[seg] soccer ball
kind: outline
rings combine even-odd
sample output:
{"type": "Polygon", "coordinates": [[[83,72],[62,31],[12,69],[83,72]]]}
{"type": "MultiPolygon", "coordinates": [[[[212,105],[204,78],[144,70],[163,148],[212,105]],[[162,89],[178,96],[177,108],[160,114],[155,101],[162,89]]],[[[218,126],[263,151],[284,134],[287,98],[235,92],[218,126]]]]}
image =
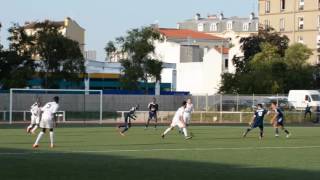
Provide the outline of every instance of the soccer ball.
{"type": "Polygon", "coordinates": [[[214,123],[215,122],[218,120],[217,116],[214,116],[213,119],[214,123]]]}

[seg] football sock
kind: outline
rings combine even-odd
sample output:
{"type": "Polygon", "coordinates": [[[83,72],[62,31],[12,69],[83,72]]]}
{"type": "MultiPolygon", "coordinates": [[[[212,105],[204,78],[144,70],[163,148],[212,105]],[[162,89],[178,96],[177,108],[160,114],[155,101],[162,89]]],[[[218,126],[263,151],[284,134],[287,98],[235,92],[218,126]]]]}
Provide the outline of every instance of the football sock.
{"type": "Polygon", "coordinates": [[[286,134],[290,134],[288,130],[286,129],[284,129],[284,131],[286,134]]]}
{"type": "Polygon", "coordinates": [[[28,131],[30,131],[30,130],[33,126],[31,123],[27,128],[28,131]]]}
{"type": "Polygon", "coordinates": [[[122,132],[121,133],[127,132],[126,131],[130,128],[125,127],[127,128],[124,128],[122,132]]]}
{"type": "Polygon", "coordinates": [[[35,125],[31,131],[32,132],[34,133],[38,127],[38,125],[35,125]]]}
{"type": "Polygon", "coordinates": [[[275,130],[276,135],[277,134],[279,134],[279,131],[277,127],[275,130]]]}
{"type": "Polygon", "coordinates": [[[41,139],[44,134],[45,133],[41,131],[38,135],[36,140],[34,144],[37,145],[38,145],[41,139]]]}
{"type": "Polygon", "coordinates": [[[171,127],[167,128],[163,134],[164,135],[166,135],[170,130],[171,132],[171,127]]]}
{"type": "Polygon", "coordinates": [[[186,128],[182,128],[182,130],[184,134],[185,137],[187,137],[187,129],[186,128]]]}
{"type": "Polygon", "coordinates": [[[55,144],[54,143],[54,133],[55,132],[51,131],[49,132],[51,145],[55,144]]]}
{"type": "Polygon", "coordinates": [[[263,131],[260,131],[260,137],[263,137],[263,131]]]}
{"type": "Polygon", "coordinates": [[[245,137],[251,130],[249,127],[244,134],[245,137]]]}

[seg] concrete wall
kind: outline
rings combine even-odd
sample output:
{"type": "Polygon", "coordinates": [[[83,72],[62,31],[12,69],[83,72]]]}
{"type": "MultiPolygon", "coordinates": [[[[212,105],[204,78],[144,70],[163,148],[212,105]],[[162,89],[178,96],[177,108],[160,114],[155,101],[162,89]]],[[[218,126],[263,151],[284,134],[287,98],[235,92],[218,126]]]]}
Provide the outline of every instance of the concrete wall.
{"type": "MultiPolygon", "coordinates": [[[[148,95],[103,95],[103,111],[105,112],[126,111],[136,104],[140,104],[140,110],[143,111],[147,110],[147,106],[154,96],[148,95]]],[[[87,111],[99,111],[100,103],[100,95],[66,94],[59,94],[60,100],[60,110],[65,111],[74,111],[78,112],[87,111]]],[[[48,94],[37,95],[35,94],[13,94],[13,109],[17,111],[22,111],[29,110],[31,105],[33,104],[37,97],[40,97],[43,103],[51,101],[52,97],[56,95],[48,94]]],[[[157,101],[159,105],[159,109],[163,111],[175,111],[179,107],[181,103],[185,98],[184,96],[157,96],[157,101]]],[[[0,111],[9,111],[9,94],[0,94],[0,111]]]]}
{"type": "Polygon", "coordinates": [[[210,49],[207,53],[205,53],[203,58],[203,62],[179,63],[177,66],[177,91],[189,91],[193,94],[216,94],[220,86],[221,77],[222,71],[222,63],[226,57],[228,60],[228,55],[223,56],[214,49],[210,49]]]}

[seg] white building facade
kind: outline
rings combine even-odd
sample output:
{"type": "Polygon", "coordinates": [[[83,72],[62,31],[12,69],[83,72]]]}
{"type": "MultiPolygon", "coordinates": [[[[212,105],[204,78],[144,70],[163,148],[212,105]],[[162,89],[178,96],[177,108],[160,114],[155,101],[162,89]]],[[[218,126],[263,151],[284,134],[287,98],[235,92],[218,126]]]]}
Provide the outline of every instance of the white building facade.
{"type": "Polygon", "coordinates": [[[164,42],[155,42],[155,52],[152,56],[160,60],[165,63],[176,63],[176,69],[164,69],[162,73],[162,82],[167,83],[172,83],[172,90],[181,91],[188,91],[192,94],[214,94],[218,92],[221,81],[221,75],[226,72],[233,72],[234,67],[229,58],[228,40],[226,39],[191,30],[173,29],[160,28],[159,31],[164,37],[164,42]]]}

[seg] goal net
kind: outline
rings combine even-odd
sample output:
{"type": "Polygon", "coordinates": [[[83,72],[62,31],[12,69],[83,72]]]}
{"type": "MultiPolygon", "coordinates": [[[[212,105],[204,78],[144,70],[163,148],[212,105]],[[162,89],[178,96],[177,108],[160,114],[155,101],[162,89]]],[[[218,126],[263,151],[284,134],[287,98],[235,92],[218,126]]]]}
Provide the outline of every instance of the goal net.
{"type": "Polygon", "coordinates": [[[44,106],[48,102],[53,101],[53,97],[58,96],[60,100],[59,103],[59,109],[56,115],[56,120],[62,122],[87,123],[85,122],[102,123],[103,115],[103,95],[102,90],[89,90],[67,89],[18,89],[10,89],[9,108],[9,123],[16,123],[20,122],[29,121],[31,116],[30,109],[31,105],[38,101],[40,102],[40,106],[44,106]]]}

